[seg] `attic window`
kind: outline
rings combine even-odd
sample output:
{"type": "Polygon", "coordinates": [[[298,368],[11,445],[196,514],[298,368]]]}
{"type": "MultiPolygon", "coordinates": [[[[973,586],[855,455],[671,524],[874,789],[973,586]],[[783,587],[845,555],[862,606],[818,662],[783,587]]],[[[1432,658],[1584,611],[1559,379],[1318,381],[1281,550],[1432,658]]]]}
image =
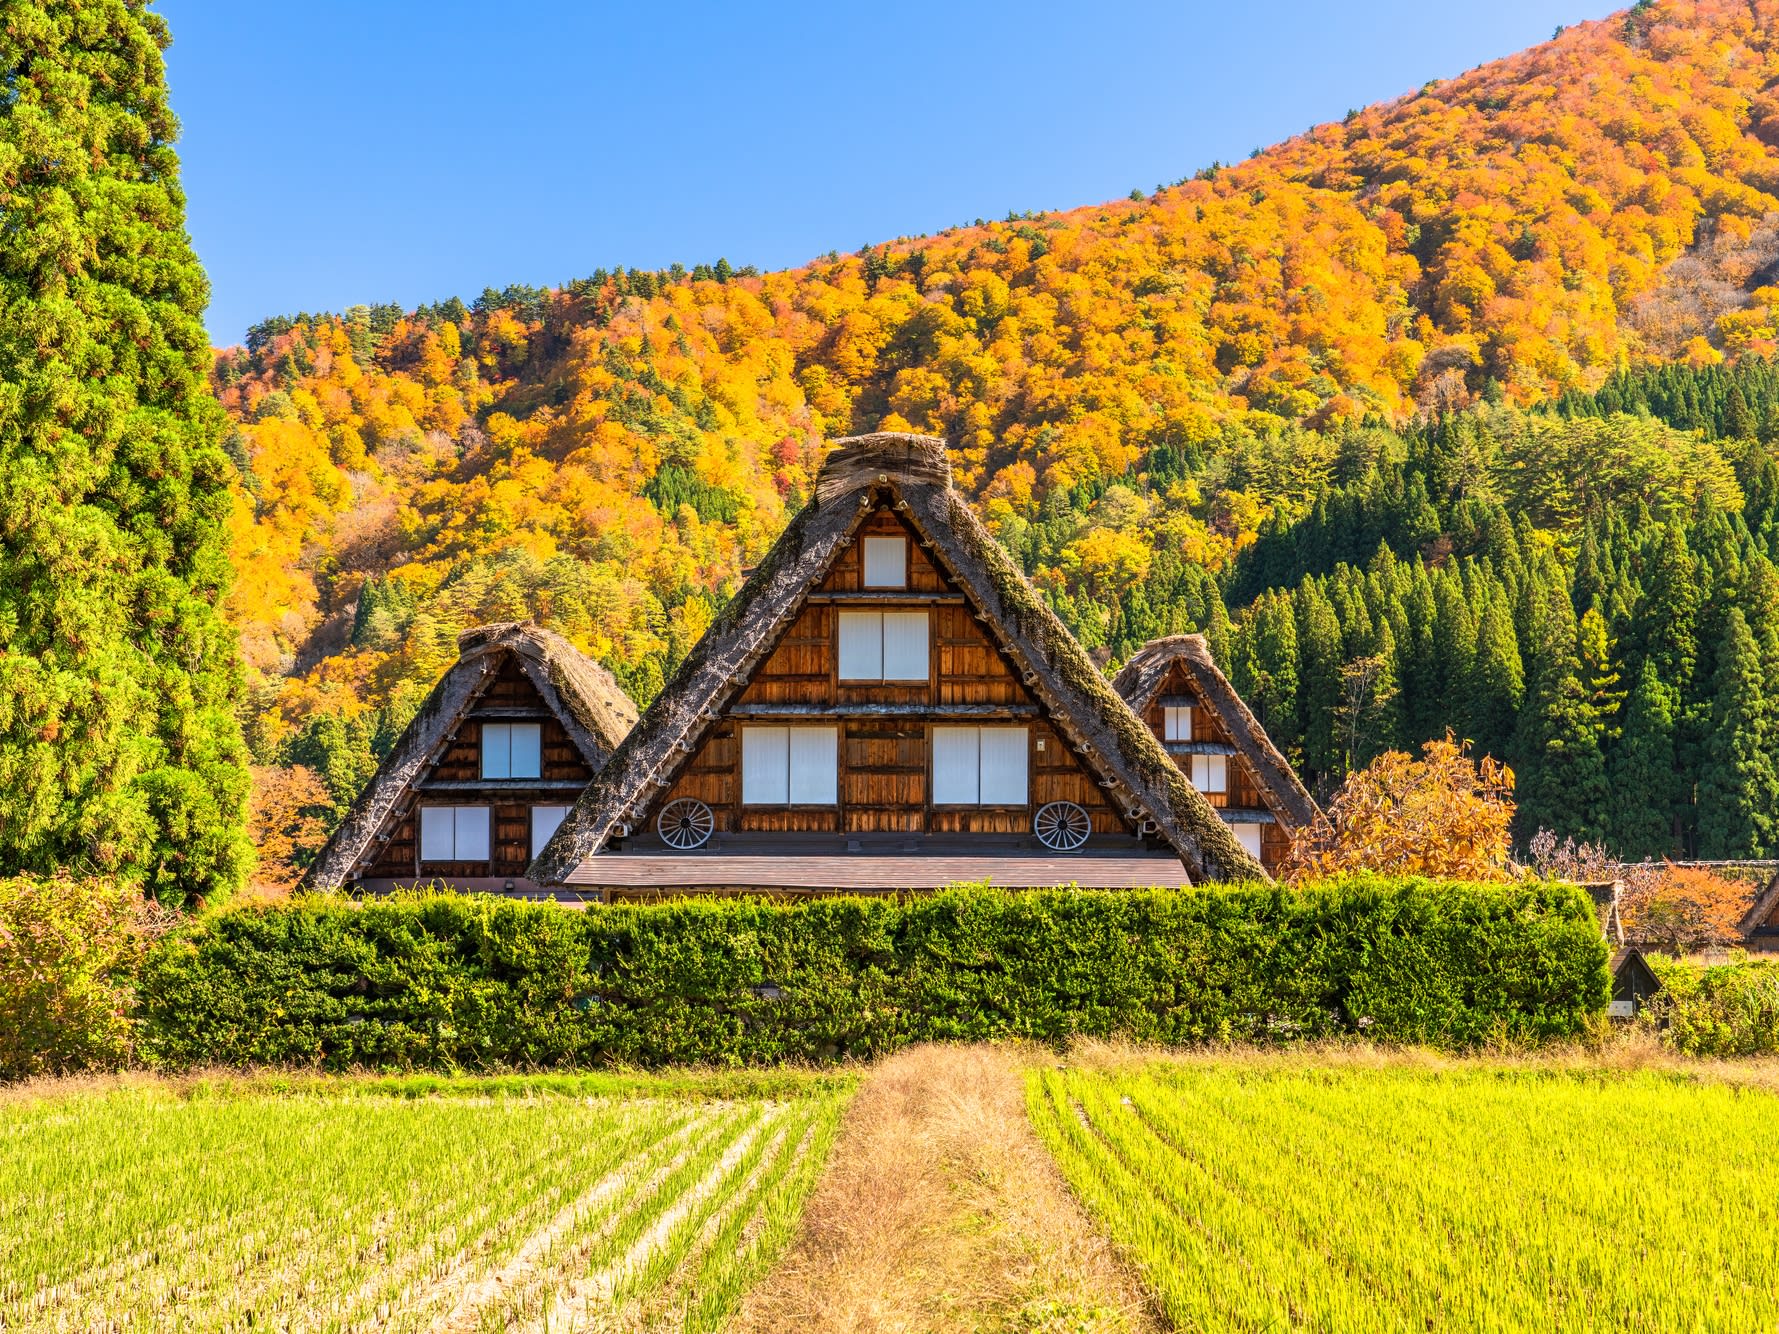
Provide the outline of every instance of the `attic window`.
{"type": "Polygon", "coordinates": [[[1193,722],[1191,705],[1164,705],[1164,741],[1190,741],[1193,736],[1193,722]]]}
{"type": "Polygon", "coordinates": [[[1251,822],[1231,823],[1230,828],[1240,844],[1257,860],[1261,857],[1262,839],[1262,825],[1251,822]]]}
{"type": "Polygon", "coordinates": [[[533,723],[523,724],[489,724],[482,725],[481,758],[481,778],[489,779],[536,778],[541,775],[541,725],[533,723]]]}
{"type": "Polygon", "coordinates": [[[915,612],[843,611],[838,614],[838,677],[844,681],[927,681],[930,676],[928,618],[926,611],[915,612]]]}
{"type": "Polygon", "coordinates": [[[862,585],[866,588],[906,588],[908,583],[907,567],[908,561],[906,537],[901,536],[868,536],[862,539],[863,571],[862,585]]]}

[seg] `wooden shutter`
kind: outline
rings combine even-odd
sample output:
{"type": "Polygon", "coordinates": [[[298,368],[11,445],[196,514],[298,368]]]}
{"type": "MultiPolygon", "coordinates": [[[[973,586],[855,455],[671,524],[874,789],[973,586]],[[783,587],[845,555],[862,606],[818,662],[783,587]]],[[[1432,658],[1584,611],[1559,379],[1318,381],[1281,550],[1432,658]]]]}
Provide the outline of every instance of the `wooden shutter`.
{"type": "Polygon", "coordinates": [[[490,809],[482,806],[453,807],[454,817],[455,846],[452,860],[463,862],[486,861],[490,859],[490,809]]]}
{"type": "Polygon", "coordinates": [[[509,729],[510,743],[510,759],[508,776],[514,778],[536,778],[541,776],[541,724],[513,724],[509,729]]]}
{"type": "Polygon", "coordinates": [[[768,727],[750,726],[742,728],[742,799],[744,804],[765,805],[785,805],[789,799],[789,729],[785,727],[768,727]]]}
{"type": "Polygon", "coordinates": [[[564,805],[539,805],[531,807],[531,854],[534,858],[540,854],[543,848],[563,822],[570,808],[564,805]]]}
{"type": "Polygon", "coordinates": [[[788,776],[789,802],[794,805],[835,805],[838,801],[838,729],[830,727],[797,727],[788,729],[788,776]]]}
{"type": "Polygon", "coordinates": [[[929,616],[927,612],[882,612],[883,630],[882,679],[888,681],[926,681],[930,674],[928,643],[929,616]]]}
{"type": "Polygon", "coordinates": [[[883,641],[882,612],[841,611],[838,615],[839,652],[838,675],[841,680],[879,681],[883,679],[883,641]]]}
{"type": "Polygon", "coordinates": [[[939,805],[976,804],[979,799],[979,729],[972,727],[941,727],[932,728],[932,801],[939,805]]]}
{"type": "Polygon", "coordinates": [[[1025,728],[1003,727],[985,727],[980,730],[980,802],[984,805],[1025,805],[1028,800],[1028,734],[1025,728]]]}
{"type": "Polygon", "coordinates": [[[487,779],[503,779],[512,776],[511,759],[512,729],[510,725],[485,723],[481,727],[481,777],[487,779]]]}
{"type": "Polygon", "coordinates": [[[424,806],[420,808],[420,860],[425,861],[450,861],[455,859],[454,807],[424,806]]]}
{"type": "Polygon", "coordinates": [[[902,588],[907,586],[907,540],[900,536],[868,536],[862,540],[863,570],[862,585],[866,588],[902,588]]]}

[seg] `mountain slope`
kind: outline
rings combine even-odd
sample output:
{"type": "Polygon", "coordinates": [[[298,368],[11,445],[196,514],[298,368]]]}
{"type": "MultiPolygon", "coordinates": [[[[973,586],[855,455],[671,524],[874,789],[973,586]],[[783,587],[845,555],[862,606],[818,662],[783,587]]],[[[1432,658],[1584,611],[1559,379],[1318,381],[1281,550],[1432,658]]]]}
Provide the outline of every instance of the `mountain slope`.
{"type": "Polygon", "coordinates": [[[238,582],[231,608],[259,685],[255,744],[262,757],[312,755],[318,719],[331,731],[324,759],[367,750],[450,657],[454,630],[473,620],[533,613],[593,651],[641,696],[649,695],[802,497],[824,437],[889,426],[943,433],[992,525],[1089,642],[1117,648],[1117,601],[1137,581],[1159,597],[1164,628],[1204,623],[1216,599],[1213,576],[1262,529],[1305,514],[1335,467],[1388,450],[1358,427],[1484,401],[1525,405],[1592,388],[1620,368],[1677,357],[1699,365],[1779,347],[1779,2],[1667,1],[1563,32],[1556,41],[1312,130],[1236,166],[1214,168],[1151,197],[958,229],[776,273],[601,273],[556,292],[488,291],[477,304],[272,321],[217,361],[217,387],[235,418],[244,503],[234,521],[238,582]]]}

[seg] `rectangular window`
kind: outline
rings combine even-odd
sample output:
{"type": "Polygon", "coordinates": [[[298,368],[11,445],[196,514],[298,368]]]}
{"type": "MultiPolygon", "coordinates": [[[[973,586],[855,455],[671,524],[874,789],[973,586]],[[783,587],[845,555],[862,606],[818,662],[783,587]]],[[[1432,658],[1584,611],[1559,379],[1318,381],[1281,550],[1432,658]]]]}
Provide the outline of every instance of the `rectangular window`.
{"type": "Polygon", "coordinates": [[[490,859],[490,810],[484,806],[462,807],[426,806],[420,808],[421,860],[425,862],[463,862],[486,861],[490,859]]]}
{"type": "Polygon", "coordinates": [[[531,855],[535,858],[564,821],[570,807],[563,805],[540,805],[531,807],[531,855]]]}
{"type": "Polygon", "coordinates": [[[1202,794],[1226,793],[1228,789],[1227,776],[1227,757],[1214,755],[1193,755],[1191,759],[1191,782],[1202,794]]]}
{"type": "Polygon", "coordinates": [[[541,725],[535,723],[507,724],[482,724],[481,759],[481,776],[486,779],[535,778],[541,776],[541,725]]]}
{"type": "Polygon", "coordinates": [[[930,677],[928,623],[927,612],[842,611],[838,615],[838,675],[844,681],[925,681],[930,677]]]}
{"type": "Polygon", "coordinates": [[[932,728],[932,798],[935,805],[1025,805],[1028,800],[1028,732],[1026,728],[941,726],[932,728]]]}
{"type": "Polygon", "coordinates": [[[1257,823],[1234,823],[1230,826],[1238,841],[1254,858],[1259,859],[1261,855],[1261,844],[1262,826],[1257,823]]]}
{"type": "Polygon", "coordinates": [[[1191,741],[1193,733],[1192,706],[1181,706],[1169,705],[1164,707],[1164,741],[1191,741]]]}
{"type": "Polygon", "coordinates": [[[838,729],[834,727],[793,727],[750,726],[742,729],[742,800],[745,805],[834,805],[838,800],[838,729]]]}
{"type": "Polygon", "coordinates": [[[907,540],[900,536],[867,536],[862,540],[863,568],[862,585],[866,588],[905,588],[907,584],[907,540]]]}

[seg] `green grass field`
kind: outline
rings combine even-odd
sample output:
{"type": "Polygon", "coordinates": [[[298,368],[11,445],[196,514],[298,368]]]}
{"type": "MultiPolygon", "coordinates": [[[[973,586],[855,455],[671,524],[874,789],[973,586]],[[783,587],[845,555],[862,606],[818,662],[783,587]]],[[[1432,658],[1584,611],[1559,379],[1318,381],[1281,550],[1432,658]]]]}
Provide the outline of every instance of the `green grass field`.
{"type": "Polygon", "coordinates": [[[1586,1072],[1477,1063],[1437,1069],[1258,1059],[1033,1071],[1027,1089],[1031,1117],[1076,1192],[1140,1269],[1176,1327],[1183,1330],[1771,1330],[1779,1320],[1779,1252],[1769,1242],[1779,1221],[1779,1195],[1770,1186],[1770,1135],[1779,1104],[1771,1093],[1667,1073],[1586,1072]]]}
{"type": "Polygon", "coordinates": [[[849,1083],[779,1076],[651,1079],[589,1076],[506,1080],[265,1080],[124,1084],[11,1095],[0,1103],[0,1329],[267,1328],[298,1330],[715,1329],[783,1249],[829,1150],[849,1083]]]}

